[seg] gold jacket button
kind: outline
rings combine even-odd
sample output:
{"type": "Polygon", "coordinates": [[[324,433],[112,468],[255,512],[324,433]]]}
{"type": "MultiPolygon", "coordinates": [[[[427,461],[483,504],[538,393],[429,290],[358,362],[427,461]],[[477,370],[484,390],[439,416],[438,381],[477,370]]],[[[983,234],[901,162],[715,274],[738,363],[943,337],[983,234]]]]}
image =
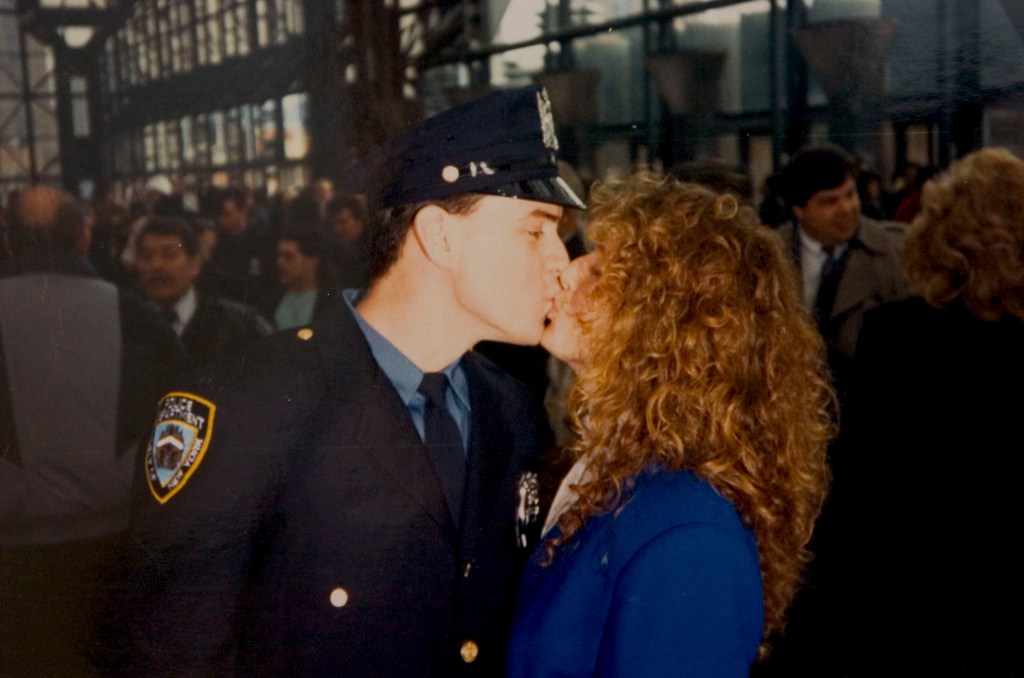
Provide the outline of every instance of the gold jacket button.
{"type": "Polygon", "coordinates": [[[301,340],[306,341],[312,338],[314,334],[310,328],[303,328],[297,331],[297,337],[301,340]]]}
{"type": "Polygon", "coordinates": [[[330,601],[333,606],[337,608],[342,608],[347,604],[349,597],[348,593],[344,588],[338,587],[331,591],[330,596],[330,601]]]}
{"type": "Polygon", "coordinates": [[[473,640],[467,640],[460,646],[460,656],[466,664],[474,662],[480,652],[478,646],[473,640]]]}

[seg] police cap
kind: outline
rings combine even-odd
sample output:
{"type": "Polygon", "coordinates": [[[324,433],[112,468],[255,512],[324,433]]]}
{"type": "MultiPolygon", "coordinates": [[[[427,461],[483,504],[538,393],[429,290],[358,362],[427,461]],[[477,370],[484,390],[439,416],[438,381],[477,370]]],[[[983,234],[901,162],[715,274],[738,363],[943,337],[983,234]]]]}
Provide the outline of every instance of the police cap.
{"type": "Polygon", "coordinates": [[[468,193],[478,193],[518,198],[582,209],[586,205],[558,175],[557,158],[558,143],[547,92],[542,86],[499,90],[479,99],[437,114],[410,129],[383,151],[383,157],[376,161],[376,207],[393,207],[468,193]]]}

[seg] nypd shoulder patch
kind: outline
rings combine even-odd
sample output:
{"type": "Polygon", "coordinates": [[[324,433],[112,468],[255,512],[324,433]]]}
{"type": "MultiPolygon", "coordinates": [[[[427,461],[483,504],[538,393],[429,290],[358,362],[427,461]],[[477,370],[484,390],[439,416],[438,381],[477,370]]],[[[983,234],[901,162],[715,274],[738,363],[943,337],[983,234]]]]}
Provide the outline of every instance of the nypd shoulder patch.
{"type": "Polygon", "coordinates": [[[209,445],[212,433],[216,406],[208,400],[187,392],[170,392],[159,401],[156,423],[145,456],[146,477],[152,494],[161,504],[165,503],[183,487],[199,465],[209,445]]]}

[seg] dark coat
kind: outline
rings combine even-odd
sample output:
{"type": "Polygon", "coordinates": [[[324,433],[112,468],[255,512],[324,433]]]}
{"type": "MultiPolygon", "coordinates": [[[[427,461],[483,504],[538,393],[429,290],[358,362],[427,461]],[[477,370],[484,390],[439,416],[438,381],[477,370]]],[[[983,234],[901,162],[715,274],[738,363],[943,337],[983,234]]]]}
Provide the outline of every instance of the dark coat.
{"type": "Polygon", "coordinates": [[[834,652],[857,666],[852,675],[875,675],[882,664],[898,675],[1006,676],[1020,670],[1017,611],[1024,602],[1021,574],[1024,564],[1014,535],[1019,533],[1019,486],[1022,473],[1020,419],[1024,406],[1024,322],[1014,319],[985,323],[959,305],[939,311],[917,298],[882,306],[867,314],[858,350],[857,369],[834,463],[835,481],[831,504],[836,538],[821,555],[830,567],[828,585],[847,596],[846,606],[836,610],[835,640],[848,643],[834,652]]]}
{"type": "Polygon", "coordinates": [[[462,530],[452,521],[438,480],[403,403],[375,361],[349,310],[339,302],[309,329],[276,334],[203,373],[184,390],[214,404],[205,431],[209,446],[174,495],[161,504],[146,486],[132,525],[138,549],[133,555],[125,609],[127,626],[116,633],[114,642],[131,644],[130,656],[113,658],[120,668],[132,674],[163,675],[500,676],[520,572],[532,542],[518,539],[517,516],[527,460],[534,454],[534,419],[523,388],[472,352],[465,357],[473,414],[462,530]],[[473,657],[465,641],[473,641],[480,655],[473,657]]]}
{"type": "Polygon", "coordinates": [[[191,366],[198,366],[207,364],[218,358],[235,353],[245,346],[271,333],[274,328],[254,309],[235,302],[198,293],[196,310],[182,334],[181,339],[189,355],[191,366]]]}

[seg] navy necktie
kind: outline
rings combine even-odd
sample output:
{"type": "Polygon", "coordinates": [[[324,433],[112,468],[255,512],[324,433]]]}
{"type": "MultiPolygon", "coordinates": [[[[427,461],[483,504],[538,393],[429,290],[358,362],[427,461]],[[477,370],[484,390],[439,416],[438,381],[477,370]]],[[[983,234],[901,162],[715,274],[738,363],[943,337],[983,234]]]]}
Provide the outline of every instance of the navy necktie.
{"type": "Polygon", "coordinates": [[[445,406],[444,398],[447,387],[447,376],[443,373],[425,373],[418,390],[426,399],[424,422],[425,426],[425,443],[442,485],[454,522],[458,525],[460,516],[462,496],[465,479],[465,458],[462,440],[457,425],[445,406]]]}
{"type": "Polygon", "coordinates": [[[179,315],[174,307],[162,307],[159,312],[161,316],[176,333],[178,332],[179,315]]]}
{"type": "Polygon", "coordinates": [[[835,299],[841,272],[839,262],[836,257],[834,247],[823,246],[823,250],[826,256],[821,268],[820,280],[815,302],[816,315],[823,332],[828,325],[835,299]]]}

